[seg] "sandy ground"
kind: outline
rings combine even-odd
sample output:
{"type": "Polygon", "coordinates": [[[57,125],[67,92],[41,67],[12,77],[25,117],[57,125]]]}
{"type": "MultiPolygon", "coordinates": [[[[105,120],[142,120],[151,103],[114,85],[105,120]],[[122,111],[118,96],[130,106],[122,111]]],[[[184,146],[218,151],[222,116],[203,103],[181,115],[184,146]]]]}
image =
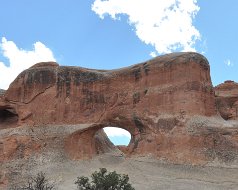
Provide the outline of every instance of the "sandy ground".
{"type": "MultiPolygon", "coordinates": [[[[162,164],[155,160],[144,158],[133,159],[125,160],[119,157],[115,157],[111,155],[104,155],[88,162],[82,162],[77,163],[78,169],[75,168],[72,172],[73,176],[84,175],[88,175],[94,171],[101,167],[105,167],[109,170],[113,171],[114,170],[120,173],[124,173],[129,175],[131,183],[132,183],[136,190],[166,190],[173,189],[182,190],[197,189],[199,190],[204,189],[215,190],[234,189],[238,189],[238,169],[219,168],[209,167],[193,167],[178,165],[174,165],[162,164]]],[[[75,177],[65,178],[65,180],[62,174],[62,182],[58,185],[62,186],[58,189],[75,189],[73,184],[75,177]]]]}
{"type": "MultiPolygon", "coordinates": [[[[45,172],[48,178],[55,184],[57,189],[62,190],[76,189],[76,185],[74,183],[78,176],[90,176],[91,173],[100,168],[104,167],[111,171],[115,171],[121,174],[128,174],[131,182],[136,190],[213,190],[232,190],[238,189],[238,168],[227,168],[192,166],[179,165],[165,164],[151,158],[145,157],[129,159],[126,159],[118,154],[108,153],[107,154],[101,155],[92,160],[84,161],[74,161],[52,162],[46,161],[51,164],[45,164],[39,165],[24,171],[25,175],[35,175],[41,171],[45,172]]],[[[18,174],[18,181],[20,181],[18,174]]]]}

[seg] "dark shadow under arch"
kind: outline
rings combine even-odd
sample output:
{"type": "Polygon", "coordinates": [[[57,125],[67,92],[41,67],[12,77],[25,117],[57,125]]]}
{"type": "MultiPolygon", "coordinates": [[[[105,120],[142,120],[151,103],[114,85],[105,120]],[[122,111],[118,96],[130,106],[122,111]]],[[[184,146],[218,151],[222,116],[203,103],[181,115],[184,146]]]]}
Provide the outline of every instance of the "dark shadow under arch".
{"type": "Polygon", "coordinates": [[[0,128],[2,129],[1,125],[2,126],[5,126],[5,129],[7,125],[7,128],[14,127],[16,127],[18,120],[18,114],[12,109],[0,109],[0,128]]]}

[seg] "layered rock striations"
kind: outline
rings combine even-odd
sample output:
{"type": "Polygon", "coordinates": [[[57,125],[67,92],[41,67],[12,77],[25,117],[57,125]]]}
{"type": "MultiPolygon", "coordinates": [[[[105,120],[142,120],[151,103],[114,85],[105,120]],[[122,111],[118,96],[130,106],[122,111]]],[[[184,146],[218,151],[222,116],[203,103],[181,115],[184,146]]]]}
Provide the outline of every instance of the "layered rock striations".
{"type": "Polygon", "coordinates": [[[76,67],[65,67],[59,66],[55,63],[41,63],[36,65],[21,73],[11,85],[5,95],[5,106],[10,106],[18,116],[19,120],[16,124],[20,125],[24,123],[33,125],[42,124],[67,124],[90,123],[102,123],[119,117],[123,117],[135,124],[135,119],[149,115],[174,114],[199,115],[210,116],[215,114],[213,90],[210,78],[208,61],[204,58],[197,54],[186,54],[181,53],[163,56],[153,60],[124,69],[108,71],[103,71],[93,70],[76,67]]]}
{"type": "MultiPolygon", "coordinates": [[[[219,112],[224,119],[223,107],[217,97],[223,97],[230,89],[216,87],[214,92],[210,76],[210,69],[207,59],[198,53],[173,53],[156,58],[143,63],[116,70],[96,70],[77,67],[65,67],[53,62],[45,63],[39,63],[21,73],[13,82],[0,100],[0,127],[8,138],[16,137],[6,132],[9,128],[18,127],[17,131],[21,128],[38,129],[43,126],[49,129],[53,126],[54,130],[58,126],[64,126],[64,130],[74,128],[71,132],[64,133],[60,132],[45,133],[38,138],[25,136],[23,140],[16,140],[22,151],[27,151],[26,157],[34,153],[39,154],[47,150],[45,143],[50,143],[60,139],[60,145],[66,157],[73,159],[80,159],[91,158],[95,155],[115,148],[104,137],[102,132],[98,137],[98,131],[108,126],[124,128],[131,133],[132,138],[127,148],[120,147],[127,156],[138,156],[149,155],[175,163],[204,164],[216,160],[227,163],[237,161],[238,151],[238,127],[237,123],[229,124],[219,117],[219,112]]],[[[2,161],[11,159],[7,151],[11,151],[11,155],[15,155],[14,150],[5,148],[14,140],[1,140],[0,149],[2,161]]],[[[236,96],[236,89],[230,93],[236,96]]],[[[232,107],[236,106],[237,102],[233,102],[232,107]]]]}

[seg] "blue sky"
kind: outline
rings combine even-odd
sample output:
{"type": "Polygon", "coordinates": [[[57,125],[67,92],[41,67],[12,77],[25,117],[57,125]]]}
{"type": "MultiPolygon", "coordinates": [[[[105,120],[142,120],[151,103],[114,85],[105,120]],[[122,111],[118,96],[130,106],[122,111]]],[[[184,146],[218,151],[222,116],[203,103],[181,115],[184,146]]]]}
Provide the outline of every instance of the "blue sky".
{"type": "Polygon", "coordinates": [[[90,68],[101,69],[110,69],[123,67],[150,59],[154,56],[176,51],[196,51],[206,56],[210,62],[211,70],[211,75],[214,86],[228,79],[238,82],[238,54],[237,49],[238,35],[238,26],[236,20],[238,17],[238,0],[221,0],[217,1],[213,0],[169,0],[165,1],[161,0],[73,0],[69,1],[63,0],[34,0],[9,0],[7,1],[0,1],[0,22],[1,26],[0,31],[0,88],[6,89],[11,81],[23,70],[40,61],[56,60],[60,65],[72,65],[90,68]]]}

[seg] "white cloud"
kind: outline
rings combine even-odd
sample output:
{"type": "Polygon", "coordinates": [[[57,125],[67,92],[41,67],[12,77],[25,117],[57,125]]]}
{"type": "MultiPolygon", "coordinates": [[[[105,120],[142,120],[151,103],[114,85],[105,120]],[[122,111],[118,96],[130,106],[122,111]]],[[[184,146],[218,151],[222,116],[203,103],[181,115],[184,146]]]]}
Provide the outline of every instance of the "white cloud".
{"type": "Polygon", "coordinates": [[[197,13],[200,9],[197,4],[197,0],[95,0],[92,6],[92,10],[96,13],[103,19],[106,14],[110,15],[114,19],[119,19],[121,15],[127,15],[129,20],[129,24],[135,28],[136,34],[140,40],[147,44],[153,45],[158,53],[167,53],[180,50],[185,51],[195,51],[194,44],[195,46],[196,41],[200,39],[200,34],[198,30],[194,27],[192,22],[197,13]]]}
{"type": "Polygon", "coordinates": [[[112,127],[105,127],[104,130],[108,137],[112,137],[125,136],[129,138],[131,138],[131,134],[126,130],[120,128],[112,127]]]}
{"type": "Polygon", "coordinates": [[[229,66],[234,66],[234,65],[230,59],[227,59],[227,61],[226,59],[224,63],[228,66],[231,67],[229,66]]]}
{"type": "Polygon", "coordinates": [[[7,66],[2,62],[0,62],[0,88],[5,89],[7,89],[10,83],[16,78],[19,73],[35,64],[39,62],[48,61],[55,61],[55,59],[51,50],[44,45],[43,43],[39,42],[34,43],[33,48],[34,49],[29,51],[27,50],[19,49],[16,44],[12,41],[8,41],[7,39],[3,37],[0,43],[0,52],[3,56],[9,60],[9,66],[7,66]]]}
{"type": "Polygon", "coordinates": [[[157,56],[156,52],[152,52],[151,51],[150,56],[154,58],[155,57],[157,56]]]}

